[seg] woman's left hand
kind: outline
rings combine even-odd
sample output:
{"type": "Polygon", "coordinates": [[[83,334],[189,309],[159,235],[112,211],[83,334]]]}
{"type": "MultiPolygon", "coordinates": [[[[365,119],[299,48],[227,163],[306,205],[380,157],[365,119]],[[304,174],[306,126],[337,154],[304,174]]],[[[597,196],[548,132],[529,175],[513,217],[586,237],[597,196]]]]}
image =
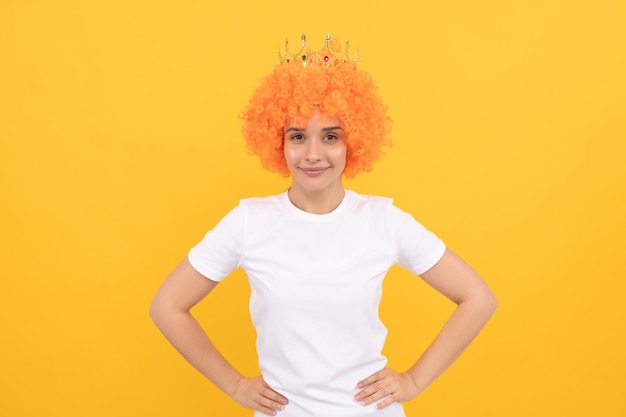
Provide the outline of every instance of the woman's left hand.
{"type": "Polygon", "coordinates": [[[361,391],[355,395],[355,400],[365,406],[372,404],[382,399],[376,406],[380,409],[384,408],[395,402],[405,402],[414,398],[419,392],[413,379],[409,373],[398,373],[388,368],[384,368],[358,383],[357,386],[361,391]]]}

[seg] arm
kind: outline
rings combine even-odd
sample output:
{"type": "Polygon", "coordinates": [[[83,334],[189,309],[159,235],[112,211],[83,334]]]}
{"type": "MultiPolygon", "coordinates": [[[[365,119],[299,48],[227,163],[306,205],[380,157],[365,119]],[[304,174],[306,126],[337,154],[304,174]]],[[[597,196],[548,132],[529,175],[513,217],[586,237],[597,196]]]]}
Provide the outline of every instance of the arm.
{"type": "Polygon", "coordinates": [[[192,267],[188,260],[184,259],[167,278],[157,293],[150,308],[150,314],[157,327],[188,362],[219,388],[242,405],[272,415],[283,408],[288,399],[274,391],[263,381],[262,377],[246,378],[231,366],[215,347],[190,312],[191,308],[205,297],[216,287],[217,283],[204,277],[192,267]]]}
{"type": "Polygon", "coordinates": [[[377,408],[383,408],[397,401],[408,401],[418,395],[450,366],[468,346],[487,322],[495,310],[497,302],[492,292],[475,271],[457,255],[447,249],[442,258],[429,270],[421,276],[426,282],[457,305],[455,310],[432,343],[410,369],[404,373],[399,373],[386,368],[370,376],[357,385],[361,390],[354,398],[366,406],[387,396],[383,401],[377,404],[377,408]]]}

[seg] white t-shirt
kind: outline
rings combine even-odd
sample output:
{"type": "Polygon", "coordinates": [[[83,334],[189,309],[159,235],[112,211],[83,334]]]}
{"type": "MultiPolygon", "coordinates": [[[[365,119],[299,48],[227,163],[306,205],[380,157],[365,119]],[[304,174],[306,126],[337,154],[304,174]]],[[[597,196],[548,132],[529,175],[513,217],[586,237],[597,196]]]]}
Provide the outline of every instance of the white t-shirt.
{"type": "Polygon", "coordinates": [[[251,286],[250,314],[257,333],[257,349],[260,369],[265,380],[271,387],[289,399],[289,404],[279,413],[279,417],[404,417],[403,407],[398,402],[382,410],[354,402],[357,382],[386,366],[387,360],[381,353],[387,332],[378,315],[383,279],[389,268],[396,263],[417,274],[427,271],[440,259],[446,249],[443,242],[417,222],[412,216],[395,207],[391,199],[362,195],[347,190],[345,198],[332,213],[317,215],[302,211],[291,203],[286,193],[270,197],[245,199],[219,222],[189,254],[188,258],[194,268],[211,280],[220,281],[239,266],[245,270],[251,286]]]}

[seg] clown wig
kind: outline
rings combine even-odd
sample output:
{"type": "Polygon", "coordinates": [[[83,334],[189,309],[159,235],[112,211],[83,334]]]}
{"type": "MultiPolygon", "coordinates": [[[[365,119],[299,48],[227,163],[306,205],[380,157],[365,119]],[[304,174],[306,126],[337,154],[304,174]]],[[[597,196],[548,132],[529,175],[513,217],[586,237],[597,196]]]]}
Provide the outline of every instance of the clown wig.
{"type": "Polygon", "coordinates": [[[299,63],[292,63],[277,65],[271,74],[262,79],[261,84],[253,94],[246,109],[241,115],[243,122],[243,132],[249,152],[258,156],[263,167],[272,172],[276,172],[285,177],[290,175],[283,153],[284,127],[287,122],[295,118],[298,123],[304,127],[316,108],[323,114],[340,119],[346,133],[347,157],[344,175],[348,178],[353,178],[360,173],[371,171],[374,163],[382,156],[384,148],[392,145],[389,135],[391,120],[386,113],[386,108],[369,73],[357,68],[355,63],[347,62],[339,65],[314,65],[304,66],[299,63]]]}

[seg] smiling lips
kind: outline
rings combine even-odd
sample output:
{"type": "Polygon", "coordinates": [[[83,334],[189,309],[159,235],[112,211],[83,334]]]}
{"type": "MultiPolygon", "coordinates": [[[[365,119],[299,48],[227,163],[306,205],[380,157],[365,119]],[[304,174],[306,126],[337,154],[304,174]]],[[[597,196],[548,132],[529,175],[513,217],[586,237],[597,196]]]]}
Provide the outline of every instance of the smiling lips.
{"type": "Polygon", "coordinates": [[[330,168],[331,167],[308,167],[306,168],[300,168],[300,170],[310,177],[316,177],[322,175],[326,170],[330,168]]]}

